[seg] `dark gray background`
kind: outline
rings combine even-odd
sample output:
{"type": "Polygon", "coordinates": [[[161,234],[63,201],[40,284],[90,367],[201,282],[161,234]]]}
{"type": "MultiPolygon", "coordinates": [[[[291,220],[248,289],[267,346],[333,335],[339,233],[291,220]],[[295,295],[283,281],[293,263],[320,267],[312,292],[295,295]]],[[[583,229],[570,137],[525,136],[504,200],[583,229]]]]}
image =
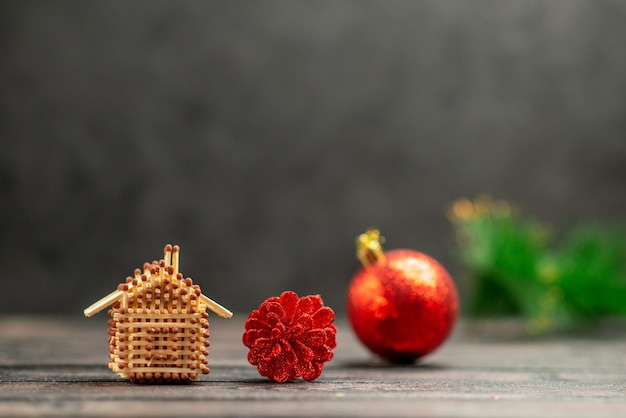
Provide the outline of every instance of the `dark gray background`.
{"type": "Polygon", "coordinates": [[[425,251],[442,261],[461,283],[453,253],[455,240],[444,209],[457,198],[485,192],[512,201],[536,217],[564,229],[578,222],[624,220],[626,201],[626,3],[617,1],[472,1],[162,2],[0,1],[0,249],[1,277],[0,312],[79,312],[109,291],[145,261],[160,257],[165,242],[181,244],[182,272],[194,278],[207,294],[235,311],[248,312],[268,297],[290,288],[302,294],[319,293],[339,314],[343,313],[345,292],[358,263],[354,258],[354,237],[372,224],[383,229],[388,248],[409,247],[425,251]]]}

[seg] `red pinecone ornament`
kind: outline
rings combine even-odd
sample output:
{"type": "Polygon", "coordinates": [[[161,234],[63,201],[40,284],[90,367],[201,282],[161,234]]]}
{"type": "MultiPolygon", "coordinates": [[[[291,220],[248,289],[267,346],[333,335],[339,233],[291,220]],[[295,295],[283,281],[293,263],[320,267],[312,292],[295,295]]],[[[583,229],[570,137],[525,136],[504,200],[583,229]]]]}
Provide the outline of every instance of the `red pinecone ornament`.
{"type": "Polygon", "coordinates": [[[323,301],[319,295],[311,295],[300,298],[293,291],[285,291],[278,297],[272,297],[263,302],[258,309],[251,312],[245,324],[245,331],[242,339],[245,346],[249,347],[248,361],[257,367],[259,374],[277,382],[283,382],[302,377],[305,381],[313,380],[320,376],[324,362],[331,360],[333,356],[333,350],[336,346],[336,328],[333,324],[335,314],[331,308],[323,306],[323,301]]]}

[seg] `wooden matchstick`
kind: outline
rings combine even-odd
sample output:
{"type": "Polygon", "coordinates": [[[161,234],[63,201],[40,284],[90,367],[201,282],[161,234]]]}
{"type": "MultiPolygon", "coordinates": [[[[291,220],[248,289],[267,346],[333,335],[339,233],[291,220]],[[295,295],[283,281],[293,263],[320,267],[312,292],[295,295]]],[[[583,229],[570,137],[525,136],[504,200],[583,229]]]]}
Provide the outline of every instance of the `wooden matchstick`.
{"type": "Polygon", "coordinates": [[[84,310],[84,314],[86,317],[90,317],[96,314],[110,305],[114,303],[119,300],[123,296],[123,292],[119,290],[116,290],[88,307],[84,310]]]}
{"type": "Polygon", "coordinates": [[[178,245],[174,245],[172,251],[172,264],[174,268],[174,276],[178,275],[179,269],[179,258],[180,248],[178,245]]]}
{"type": "Polygon", "coordinates": [[[171,262],[172,256],[172,246],[171,244],[167,244],[164,249],[164,257],[165,265],[167,266],[171,265],[172,261],[171,262]]]}
{"type": "Polygon", "coordinates": [[[208,308],[218,315],[224,318],[231,318],[234,314],[226,308],[209,298],[202,293],[200,296],[200,301],[205,304],[206,304],[208,308]]]}

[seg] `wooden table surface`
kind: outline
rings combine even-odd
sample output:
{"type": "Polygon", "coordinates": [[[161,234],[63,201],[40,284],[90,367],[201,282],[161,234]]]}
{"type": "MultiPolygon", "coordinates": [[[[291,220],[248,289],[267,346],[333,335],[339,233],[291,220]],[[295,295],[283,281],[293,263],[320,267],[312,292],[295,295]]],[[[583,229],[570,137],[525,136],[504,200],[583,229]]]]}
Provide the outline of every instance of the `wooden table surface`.
{"type": "Polygon", "coordinates": [[[261,377],[246,361],[247,350],[241,343],[244,315],[227,320],[211,316],[211,353],[209,357],[210,374],[201,377],[200,381],[188,384],[152,386],[131,384],[121,379],[107,368],[106,313],[91,318],[0,316],[0,416],[220,416],[369,416],[566,417],[626,417],[626,333],[608,330],[589,337],[538,339],[517,338],[514,326],[501,325],[501,332],[476,329],[462,321],[445,345],[415,366],[392,366],[378,361],[361,347],[345,322],[339,321],[338,344],[333,361],[327,364],[320,378],[312,382],[272,383],[261,377]]]}

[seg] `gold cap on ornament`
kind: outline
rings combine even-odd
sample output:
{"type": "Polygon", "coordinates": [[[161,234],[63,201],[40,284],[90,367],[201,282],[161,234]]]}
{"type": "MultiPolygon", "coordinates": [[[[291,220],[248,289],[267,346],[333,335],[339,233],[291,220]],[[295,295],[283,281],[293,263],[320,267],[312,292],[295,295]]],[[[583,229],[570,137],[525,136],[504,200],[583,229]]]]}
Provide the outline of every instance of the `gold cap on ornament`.
{"type": "Polygon", "coordinates": [[[359,235],[356,240],[356,255],[363,266],[368,266],[385,259],[384,250],[383,252],[382,244],[385,240],[383,236],[380,235],[380,231],[372,228],[367,230],[365,233],[359,235]]]}

